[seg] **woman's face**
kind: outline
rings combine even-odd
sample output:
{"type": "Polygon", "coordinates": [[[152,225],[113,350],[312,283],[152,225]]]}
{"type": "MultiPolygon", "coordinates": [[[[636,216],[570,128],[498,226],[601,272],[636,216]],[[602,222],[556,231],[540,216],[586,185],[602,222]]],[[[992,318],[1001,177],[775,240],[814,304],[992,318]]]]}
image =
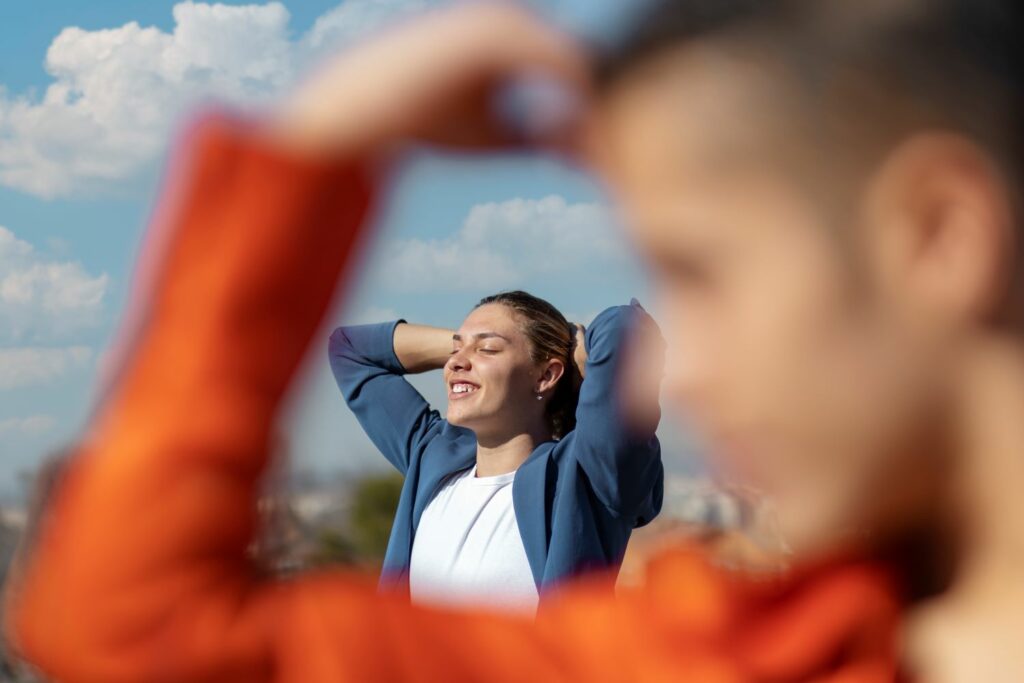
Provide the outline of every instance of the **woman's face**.
{"type": "Polygon", "coordinates": [[[494,303],[481,306],[471,312],[454,335],[452,354],[444,368],[444,377],[448,393],[447,419],[452,424],[473,430],[479,438],[493,434],[497,435],[520,429],[529,424],[543,407],[543,402],[536,399],[539,371],[531,356],[530,342],[520,329],[513,310],[501,304],[494,303]]]}

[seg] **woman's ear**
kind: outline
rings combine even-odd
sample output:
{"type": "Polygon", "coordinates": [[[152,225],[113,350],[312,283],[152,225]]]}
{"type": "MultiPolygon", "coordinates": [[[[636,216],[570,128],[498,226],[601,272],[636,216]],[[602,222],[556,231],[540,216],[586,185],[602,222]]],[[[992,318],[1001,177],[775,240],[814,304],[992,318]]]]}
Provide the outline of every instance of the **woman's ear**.
{"type": "Polygon", "coordinates": [[[548,360],[542,368],[542,372],[537,383],[536,392],[540,394],[553,388],[565,372],[565,364],[561,359],[554,358],[548,360]]]}

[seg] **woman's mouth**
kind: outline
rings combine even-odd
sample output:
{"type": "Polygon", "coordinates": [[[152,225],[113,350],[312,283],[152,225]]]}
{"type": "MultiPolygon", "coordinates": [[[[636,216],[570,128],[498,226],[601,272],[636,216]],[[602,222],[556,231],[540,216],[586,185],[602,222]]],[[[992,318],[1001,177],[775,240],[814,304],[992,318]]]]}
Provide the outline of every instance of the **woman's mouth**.
{"type": "Polygon", "coordinates": [[[468,382],[460,381],[455,381],[450,384],[449,398],[454,399],[459,399],[464,398],[474,393],[479,389],[479,385],[468,382]]]}

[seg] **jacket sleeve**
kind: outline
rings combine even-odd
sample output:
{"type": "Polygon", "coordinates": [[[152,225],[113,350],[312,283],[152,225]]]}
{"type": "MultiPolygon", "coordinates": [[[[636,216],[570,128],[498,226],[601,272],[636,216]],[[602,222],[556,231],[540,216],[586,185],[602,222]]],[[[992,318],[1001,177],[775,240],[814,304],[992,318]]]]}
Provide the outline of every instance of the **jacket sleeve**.
{"type": "Polygon", "coordinates": [[[330,337],[329,346],[330,365],[338,385],[348,405],[371,440],[386,458],[404,475],[408,469],[412,455],[427,437],[431,430],[441,419],[437,411],[432,410],[424,398],[403,376],[405,371],[395,354],[393,344],[394,329],[402,320],[388,323],[342,327],[337,328],[330,337]]]}
{"type": "MultiPolygon", "coordinates": [[[[695,581],[695,571],[669,567],[653,592],[616,602],[604,591],[583,589],[537,621],[415,608],[396,596],[377,595],[370,582],[343,572],[317,572],[286,580],[268,579],[251,565],[246,550],[256,530],[256,506],[278,409],[289,382],[319,324],[370,203],[373,184],[367,172],[352,164],[320,165],[284,158],[222,120],[213,118],[196,129],[179,205],[164,217],[168,229],[141,320],[116,378],[55,491],[36,545],[7,587],[6,626],[18,653],[38,667],[46,679],[66,683],[304,683],[486,681],[493,683],[691,679],[704,681],[821,680],[837,666],[837,651],[869,665],[888,651],[860,637],[864,626],[879,624],[878,604],[842,585],[825,592],[824,603],[794,610],[799,628],[781,628],[779,619],[768,620],[753,634],[769,640],[752,649],[750,638],[726,632],[734,617],[719,589],[695,581]]],[[[842,680],[888,681],[892,672],[875,666],[878,675],[842,680]]]]}
{"type": "MultiPolygon", "coordinates": [[[[630,305],[611,307],[600,313],[586,330],[587,360],[576,413],[576,427],[562,441],[565,452],[575,458],[599,501],[614,515],[627,518],[637,525],[649,522],[660,510],[663,493],[663,468],[660,443],[656,435],[657,419],[639,425],[627,418],[618,399],[620,393],[616,385],[620,378],[628,335],[647,313],[634,299],[630,305]]],[[[656,396],[659,388],[656,384],[646,388],[656,396]]]]}

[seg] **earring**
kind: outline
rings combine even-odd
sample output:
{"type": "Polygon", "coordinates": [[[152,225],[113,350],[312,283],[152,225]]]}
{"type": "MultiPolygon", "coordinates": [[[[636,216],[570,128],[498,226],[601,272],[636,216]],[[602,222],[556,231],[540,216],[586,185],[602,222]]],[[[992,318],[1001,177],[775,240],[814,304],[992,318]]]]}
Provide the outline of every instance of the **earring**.
{"type": "Polygon", "coordinates": [[[538,401],[542,400],[543,398],[544,397],[540,394],[537,394],[536,397],[538,401]]]}

